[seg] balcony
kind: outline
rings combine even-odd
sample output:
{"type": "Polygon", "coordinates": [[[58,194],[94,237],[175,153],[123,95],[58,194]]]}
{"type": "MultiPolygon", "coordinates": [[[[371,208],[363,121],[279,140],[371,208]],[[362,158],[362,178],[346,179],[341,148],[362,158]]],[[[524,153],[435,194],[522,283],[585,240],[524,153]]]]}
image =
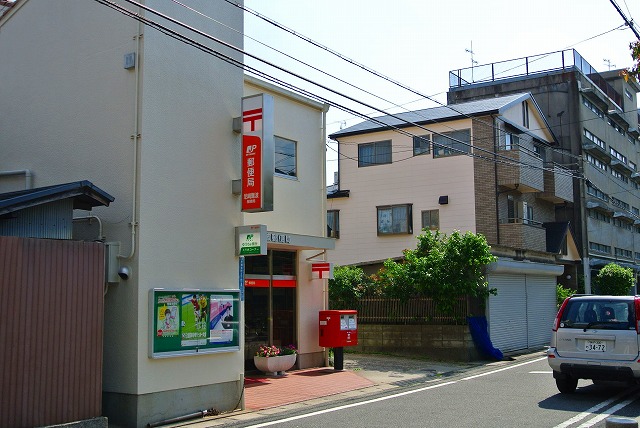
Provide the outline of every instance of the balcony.
{"type": "Polygon", "coordinates": [[[605,145],[604,147],[596,143],[583,135],[582,138],[582,148],[586,151],[599,158],[603,159],[608,163],[611,159],[611,154],[607,150],[605,145]]]}
{"type": "Polygon", "coordinates": [[[634,170],[627,164],[625,162],[614,157],[612,157],[610,162],[610,166],[625,174],[630,174],[630,175],[634,173],[634,170]]]}
{"type": "Polygon", "coordinates": [[[553,162],[545,162],[544,165],[545,169],[544,174],[544,191],[538,195],[538,198],[546,200],[556,204],[561,204],[567,202],[573,202],[573,186],[572,171],[553,162]]]}
{"type": "Polygon", "coordinates": [[[588,199],[586,202],[586,208],[589,209],[595,209],[604,212],[608,214],[613,214],[614,210],[605,202],[601,200],[597,199],[588,199]]]}
{"type": "Polygon", "coordinates": [[[499,161],[497,165],[498,185],[507,189],[517,189],[520,193],[545,192],[543,170],[544,164],[541,158],[535,153],[524,148],[519,145],[513,145],[510,150],[499,150],[499,161]]]}
{"type": "Polygon", "coordinates": [[[508,222],[499,224],[500,244],[519,249],[537,251],[546,251],[546,230],[539,223],[523,220],[518,220],[521,222],[508,222]]]}
{"type": "Polygon", "coordinates": [[[616,108],[617,109],[611,109],[607,111],[607,114],[623,128],[627,129],[630,125],[628,121],[625,116],[624,112],[616,108]]]}

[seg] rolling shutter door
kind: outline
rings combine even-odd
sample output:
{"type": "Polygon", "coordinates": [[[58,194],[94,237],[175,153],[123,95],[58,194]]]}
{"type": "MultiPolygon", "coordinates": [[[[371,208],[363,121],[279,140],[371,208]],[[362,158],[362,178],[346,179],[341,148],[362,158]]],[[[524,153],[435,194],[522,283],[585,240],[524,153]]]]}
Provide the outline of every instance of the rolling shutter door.
{"type": "Polygon", "coordinates": [[[493,346],[504,352],[518,350],[527,348],[527,332],[526,284],[524,275],[504,274],[488,275],[489,288],[496,288],[499,293],[495,296],[490,296],[489,300],[488,321],[490,337],[493,346]]]}
{"type": "Polygon", "coordinates": [[[529,347],[535,347],[549,345],[551,337],[551,329],[555,318],[556,310],[556,288],[557,278],[552,276],[540,276],[528,275],[526,284],[527,290],[527,309],[528,331],[528,343],[529,347]]]}

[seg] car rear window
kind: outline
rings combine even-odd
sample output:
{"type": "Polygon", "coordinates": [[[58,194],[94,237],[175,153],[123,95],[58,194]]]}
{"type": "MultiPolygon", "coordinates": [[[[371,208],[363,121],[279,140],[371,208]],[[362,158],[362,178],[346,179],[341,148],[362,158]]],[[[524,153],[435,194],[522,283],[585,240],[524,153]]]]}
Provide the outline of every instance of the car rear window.
{"type": "Polygon", "coordinates": [[[622,330],[635,329],[635,319],[633,301],[590,299],[571,299],[563,311],[559,328],[579,328],[596,327],[600,329],[622,330]]]}

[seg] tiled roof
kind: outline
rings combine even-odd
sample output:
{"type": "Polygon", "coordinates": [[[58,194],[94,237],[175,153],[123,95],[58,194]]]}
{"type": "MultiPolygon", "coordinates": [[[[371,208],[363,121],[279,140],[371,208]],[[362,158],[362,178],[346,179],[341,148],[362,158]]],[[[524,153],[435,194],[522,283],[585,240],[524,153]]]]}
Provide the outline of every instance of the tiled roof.
{"type": "Polygon", "coordinates": [[[388,129],[414,126],[414,124],[421,124],[433,123],[463,117],[495,113],[499,113],[505,108],[525,100],[532,97],[529,93],[522,93],[505,96],[478,100],[462,103],[395,114],[376,117],[372,120],[368,120],[331,134],[329,138],[337,138],[349,135],[353,135],[388,129]]]}

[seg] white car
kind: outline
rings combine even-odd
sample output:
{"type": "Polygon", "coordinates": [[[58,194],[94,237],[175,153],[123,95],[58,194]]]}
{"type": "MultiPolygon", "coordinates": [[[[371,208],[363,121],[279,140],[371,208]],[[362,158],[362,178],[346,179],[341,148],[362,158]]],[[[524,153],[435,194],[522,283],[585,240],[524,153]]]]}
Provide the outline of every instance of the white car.
{"type": "Polygon", "coordinates": [[[552,369],[558,390],[562,393],[572,393],[576,390],[578,379],[607,380],[626,381],[630,382],[640,380],[640,357],[639,353],[640,329],[639,321],[640,307],[640,296],[573,295],[564,301],[556,317],[552,331],[551,343],[547,353],[549,365],[552,369]]]}

